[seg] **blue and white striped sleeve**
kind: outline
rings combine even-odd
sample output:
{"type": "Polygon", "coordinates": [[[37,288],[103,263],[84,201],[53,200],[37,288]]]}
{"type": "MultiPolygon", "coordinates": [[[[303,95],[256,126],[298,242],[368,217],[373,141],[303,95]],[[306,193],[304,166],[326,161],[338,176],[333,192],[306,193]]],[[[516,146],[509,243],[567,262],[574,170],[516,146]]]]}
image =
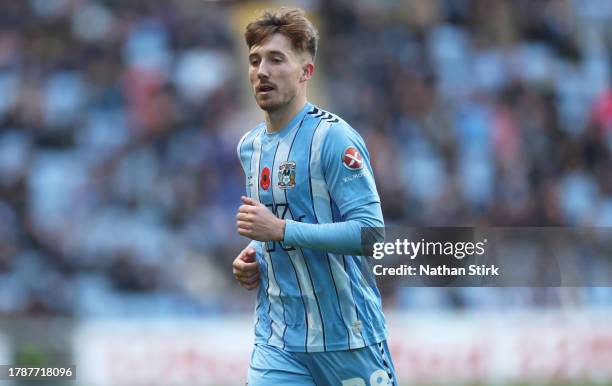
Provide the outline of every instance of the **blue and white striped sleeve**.
{"type": "Polygon", "coordinates": [[[334,223],[320,224],[309,224],[286,220],[284,242],[289,245],[321,250],[333,253],[357,255],[362,254],[361,235],[361,227],[383,227],[384,223],[378,194],[376,188],[367,150],[361,137],[348,125],[342,123],[330,127],[322,147],[321,162],[326,183],[331,198],[338,208],[341,215],[340,221],[334,223]]]}
{"type": "Polygon", "coordinates": [[[372,168],[370,164],[370,157],[363,140],[358,133],[345,123],[341,123],[331,126],[324,140],[321,157],[325,180],[331,197],[338,207],[343,218],[352,209],[375,202],[380,204],[379,196],[377,192],[372,168]]]}

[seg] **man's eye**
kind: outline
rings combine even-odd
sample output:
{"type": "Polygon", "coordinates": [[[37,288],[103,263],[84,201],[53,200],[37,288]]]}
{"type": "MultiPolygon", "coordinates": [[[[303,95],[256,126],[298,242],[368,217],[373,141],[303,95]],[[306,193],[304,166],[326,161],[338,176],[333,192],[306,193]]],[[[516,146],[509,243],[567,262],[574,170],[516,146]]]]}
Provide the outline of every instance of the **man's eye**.
{"type": "Polygon", "coordinates": [[[253,67],[254,66],[258,64],[260,62],[257,60],[251,60],[250,63],[253,67]]]}
{"type": "Polygon", "coordinates": [[[273,61],[275,63],[281,63],[282,61],[282,59],[280,58],[274,58],[273,61]]]}

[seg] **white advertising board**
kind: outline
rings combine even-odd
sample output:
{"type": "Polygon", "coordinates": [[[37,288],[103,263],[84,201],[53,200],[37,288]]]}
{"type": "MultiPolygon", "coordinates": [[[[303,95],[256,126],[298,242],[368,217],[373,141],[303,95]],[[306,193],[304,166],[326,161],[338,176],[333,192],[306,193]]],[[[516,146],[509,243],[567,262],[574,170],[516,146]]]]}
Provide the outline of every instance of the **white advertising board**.
{"type": "MultiPolygon", "coordinates": [[[[467,384],[474,383],[499,384],[525,382],[550,383],[612,382],[612,313],[587,311],[557,311],[481,313],[391,313],[387,315],[390,336],[389,343],[400,384],[467,384]]],[[[123,321],[85,323],[75,333],[74,349],[80,385],[168,385],[244,385],[253,341],[251,317],[207,320],[123,321]]]]}

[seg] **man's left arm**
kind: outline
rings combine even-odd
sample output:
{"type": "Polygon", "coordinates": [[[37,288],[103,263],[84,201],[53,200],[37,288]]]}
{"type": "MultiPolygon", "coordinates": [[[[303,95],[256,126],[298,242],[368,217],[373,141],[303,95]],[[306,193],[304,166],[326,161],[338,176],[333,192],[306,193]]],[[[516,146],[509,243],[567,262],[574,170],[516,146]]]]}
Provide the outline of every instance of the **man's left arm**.
{"type": "Polygon", "coordinates": [[[318,224],[310,224],[286,220],[284,234],[284,241],[286,245],[302,247],[342,254],[362,255],[362,227],[383,227],[384,223],[379,197],[377,192],[369,156],[363,140],[354,130],[344,123],[330,127],[322,145],[321,158],[321,163],[330,198],[336,205],[340,213],[340,221],[332,223],[318,224]]]}

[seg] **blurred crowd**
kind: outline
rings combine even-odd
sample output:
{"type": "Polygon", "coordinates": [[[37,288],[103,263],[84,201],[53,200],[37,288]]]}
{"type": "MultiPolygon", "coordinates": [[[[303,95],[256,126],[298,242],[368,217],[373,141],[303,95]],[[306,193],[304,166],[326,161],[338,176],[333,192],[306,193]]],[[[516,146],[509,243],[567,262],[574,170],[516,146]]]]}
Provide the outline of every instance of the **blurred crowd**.
{"type": "Polygon", "coordinates": [[[377,171],[387,222],[396,220],[417,225],[594,226],[612,226],[612,104],[609,83],[612,57],[612,4],[606,1],[528,1],[446,0],[430,1],[386,2],[387,8],[371,1],[356,7],[351,1],[335,1],[325,8],[321,62],[329,69],[326,87],[338,109],[366,135],[377,171]]]}
{"type": "Polygon", "coordinates": [[[34,0],[0,3],[0,272],[0,313],[61,313],[81,315],[129,314],[214,311],[224,304],[217,294],[231,284],[227,264],[228,251],[240,241],[233,228],[233,214],[243,188],[235,148],[239,135],[224,130],[237,109],[239,85],[235,80],[235,40],[228,28],[229,8],[184,1],[119,0],[113,1],[34,0]]]}
{"type": "MultiPolygon", "coordinates": [[[[234,218],[244,181],[235,149],[239,136],[262,118],[246,114],[253,109],[245,76],[246,61],[236,14],[254,4],[173,0],[25,0],[0,2],[0,315],[66,315],[83,316],[220,313],[248,309],[252,300],[232,282],[230,262],[246,241],[235,233],[234,218]]],[[[323,107],[342,116],[364,136],[371,154],[387,223],[421,226],[612,226],[612,3],[606,0],[450,0],[360,1],[336,0],[302,3],[318,24],[322,38],[318,58],[318,99],[333,101],[323,107]]],[[[478,304],[496,290],[424,290],[388,289],[384,295],[398,306],[478,304]]],[[[538,296],[522,290],[516,303],[561,302],[554,296],[538,296]]]]}

